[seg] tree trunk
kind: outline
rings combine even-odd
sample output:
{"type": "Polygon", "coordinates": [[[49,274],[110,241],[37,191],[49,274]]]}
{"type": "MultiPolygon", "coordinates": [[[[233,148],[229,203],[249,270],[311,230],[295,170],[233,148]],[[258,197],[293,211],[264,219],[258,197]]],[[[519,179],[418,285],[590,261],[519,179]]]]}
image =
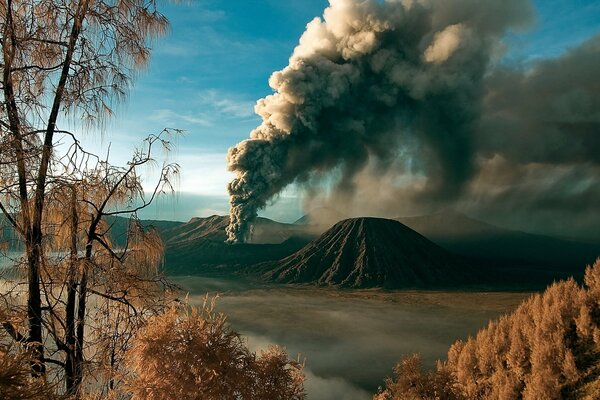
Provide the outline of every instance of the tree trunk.
{"type": "MultiPolygon", "coordinates": [[[[76,400],[80,398],[80,388],[83,378],[84,348],[85,326],[85,321],[87,294],[87,278],[88,268],[91,263],[92,247],[91,241],[88,241],[86,248],[85,258],[83,262],[83,269],[81,279],[79,285],[77,319],[76,346],[75,349],[75,369],[73,390],[76,396],[76,400]]],[[[95,226],[93,228],[95,231],[95,226]]]]}
{"type": "Polygon", "coordinates": [[[75,375],[76,371],[75,362],[76,339],[75,332],[75,312],[77,281],[77,264],[78,260],[77,245],[78,221],[76,190],[75,186],[71,186],[71,203],[72,210],[71,221],[70,266],[67,287],[66,320],[65,342],[66,346],[65,375],[66,393],[73,396],[78,388],[75,387],[75,375]]]}
{"type": "Polygon", "coordinates": [[[12,0],[7,0],[6,21],[4,26],[2,47],[4,60],[3,77],[3,85],[5,100],[5,106],[13,139],[12,143],[14,147],[17,167],[19,186],[19,193],[23,223],[23,229],[27,255],[28,267],[28,291],[27,312],[29,327],[28,342],[33,344],[34,358],[32,368],[34,376],[41,376],[45,375],[44,352],[42,341],[42,314],[39,271],[40,267],[41,247],[41,232],[37,232],[33,229],[28,195],[24,148],[18,109],[16,102],[11,71],[13,64],[17,42],[14,26],[12,7],[12,0]]]}

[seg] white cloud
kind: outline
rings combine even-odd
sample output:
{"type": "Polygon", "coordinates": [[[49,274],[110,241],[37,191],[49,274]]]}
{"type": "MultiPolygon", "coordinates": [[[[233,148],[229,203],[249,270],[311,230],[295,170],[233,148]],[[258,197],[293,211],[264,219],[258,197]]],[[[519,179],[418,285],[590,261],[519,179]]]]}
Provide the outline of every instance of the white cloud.
{"type": "Polygon", "coordinates": [[[215,101],[215,106],[220,109],[225,113],[233,116],[242,118],[247,117],[254,115],[253,109],[254,105],[253,102],[243,101],[239,101],[228,98],[223,98],[215,101]]]}
{"type": "Polygon", "coordinates": [[[178,154],[176,158],[181,167],[181,190],[185,192],[207,195],[219,195],[226,196],[226,185],[232,179],[233,175],[226,170],[225,153],[213,153],[203,152],[198,149],[180,149],[185,152],[178,154]]]}
{"type": "Polygon", "coordinates": [[[239,95],[224,92],[213,89],[198,92],[198,97],[200,104],[204,105],[209,107],[217,113],[227,115],[236,118],[245,118],[252,117],[254,115],[254,107],[255,101],[251,100],[241,99],[239,95]]]}
{"type": "Polygon", "coordinates": [[[186,113],[181,113],[168,109],[156,109],[153,115],[149,118],[150,120],[162,123],[168,126],[176,126],[181,123],[181,121],[187,122],[187,123],[192,125],[211,126],[212,122],[203,114],[199,114],[195,115],[186,113]]]}

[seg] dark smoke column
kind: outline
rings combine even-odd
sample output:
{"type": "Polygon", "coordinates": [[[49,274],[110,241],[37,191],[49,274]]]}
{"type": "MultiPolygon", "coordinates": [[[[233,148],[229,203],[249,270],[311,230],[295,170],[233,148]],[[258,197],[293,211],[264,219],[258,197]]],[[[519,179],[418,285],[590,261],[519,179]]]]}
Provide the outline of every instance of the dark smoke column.
{"type": "Polygon", "coordinates": [[[418,159],[417,172],[428,178],[423,191],[432,196],[455,197],[472,174],[472,127],[479,114],[483,77],[499,37],[509,27],[524,24],[531,14],[530,5],[520,0],[492,0],[475,2],[464,0],[414,0],[410,1],[346,0],[330,0],[330,5],[324,12],[323,19],[316,18],[309,23],[286,68],[273,74],[269,82],[275,93],[258,101],[255,110],[264,119],[248,139],[231,148],[227,154],[228,169],[237,175],[227,186],[230,197],[230,224],[227,229],[228,241],[233,243],[247,240],[251,223],[269,200],[290,184],[335,170],[339,177],[339,186],[351,189],[353,178],[373,159],[384,165],[394,158],[418,159]]]}
{"type": "Polygon", "coordinates": [[[230,195],[230,223],[226,230],[228,237],[228,242],[234,243],[243,242],[248,239],[250,224],[256,217],[258,210],[266,205],[267,201],[281,189],[281,178],[280,173],[282,166],[276,162],[280,157],[276,153],[279,149],[270,141],[262,139],[250,139],[242,142],[229,150],[227,157],[228,169],[236,173],[236,177],[229,183],[227,188],[230,195]]]}

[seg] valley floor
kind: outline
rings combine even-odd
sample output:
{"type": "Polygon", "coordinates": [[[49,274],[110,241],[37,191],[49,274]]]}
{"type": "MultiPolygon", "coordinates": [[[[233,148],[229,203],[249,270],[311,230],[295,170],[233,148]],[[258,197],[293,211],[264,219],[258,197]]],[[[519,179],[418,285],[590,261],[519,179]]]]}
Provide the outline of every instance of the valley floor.
{"type": "Polygon", "coordinates": [[[386,376],[390,376],[394,365],[404,355],[420,352],[426,366],[433,366],[436,359],[445,358],[448,347],[456,340],[466,338],[485,326],[490,319],[511,311],[531,293],[521,292],[478,292],[416,291],[342,290],[296,286],[257,285],[246,281],[204,276],[179,276],[171,279],[189,293],[191,303],[202,303],[205,293],[218,294],[217,310],[225,313],[234,329],[243,334],[254,351],[275,343],[284,346],[292,358],[299,354],[306,362],[308,400],[328,400],[332,399],[369,400],[386,376]]]}

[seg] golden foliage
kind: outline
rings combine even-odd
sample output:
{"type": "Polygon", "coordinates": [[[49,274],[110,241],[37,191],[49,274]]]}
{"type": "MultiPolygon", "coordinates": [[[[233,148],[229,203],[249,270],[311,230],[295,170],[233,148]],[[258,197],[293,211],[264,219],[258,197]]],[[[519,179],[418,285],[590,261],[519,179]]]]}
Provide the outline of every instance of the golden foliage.
{"type": "Polygon", "coordinates": [[[41,378],[63,383],[55,389],[80,398],[82,387],[113,387],[113,373],[119,370],[120,358],[132,334],[145,318],[165,308],[169,285],[155,272],[162,261],[162,247],[156,234],[136,228],[129,236],[132,240],[125,249],[117,248],[111,239],[110,217],[129,215],[135,224],[138,211],[149,205],[156,195],[169,190],[178,171],[177,164],[163,164],[154,190],[148,200],[144,194],[139,169],[154,162],[150,153],[153,145],[169,149],[169,129],[148,137],[124,168],[112,166],[108,160],[85,150],[80,143],[80,134],[69,131],[68,126],[101,128],[117,103],[123,99],[137,73],[148,62],[151,41],[167,31],[167,20],[157,9],[155,0],[34,0],[0,2],[1,97],[0,121],[0,213],[10,224],[24,248],[25,268],[21,280],[25,302],[12,302],[16,297],[0,292],[0,299],[11,308],[18,308],[27,322],[24,333],[17,334],[10,321],[0,320],[16,343],[29,343],[30,355],[36,359],[29,364],[31,374],[41,378]],[[94,374],[98,370],[111,370],[108,378],[101,383],[94,374]]]}
{"type": "Polygon", "coordinates": [[[435,399],[444,400],[457,398],[454,394],[450,384],[451,380],[446,369],[441,365],[437,372],[423,372],[421,366],[421,360],[419,354],[415,354],[404,358],[397,364],[394,371],[398,379],[386,379],[386,390],[375,395],[374,400],[393,400],[397,399],[410,400],[426,399],[431,400],[435,399]],[[399,393],[402,397],[397,397],[399,393]]]}
{"type": "Polygon", "coordinates": [[[374,400],[427,399],[514,399],[533,400],[578,398],[599,399],[597,390],[600,385],[600,289],[600,258],[593,266],[586,269],[584,287],[579,286],[573,279],[553,284],[543,293],[534,295],[524,302],[511,314],[489,323],[488,327],[479,331],[476,336],[453,344],[449,350],[447,362],[439,362],[436,371],[422,373],[418,357],[413,356],[403,359],[396,368],[396,378],[387,380],[385,389],[375,396],[374,400]]]}
{"type": "Polygon", "coordinates": [[[34,362],[30,352],[18,345],[6,345],[0,334],[0,399],[23,400],[39,400],[44,399],[51,400],[56,398],[53,393],[52,388],[41,379],[35,379],[31,377],[31,362],[34,362]]]}
{"type": "Polygon", "coordinates": [[[278,347],[272,347],[258,356],[250,351],[239,336],[226,325],[225,316],[214,312],[213,306],[206,303],[200,310],[193,308],[184,313],[174,308],[162,315],[150,319],[145,327],[137,334],[127,355],[127,363],[132,375],[126,379],[128,389],[135,399],[161,400],[174,399],[186,400],[197,399],[207,400],[240,399],[298,400],[304,398],[302,364],[288,360],[286,353],[278,347]]]}
{"type": "Polygon", "coordinates": [[[63,111],[70,111],[92,123],[99,123],[102,118],[112,114],[111,98],[119,100],[123,97],[135,72],[146,65],[150,54],[150,42],[165,33],[168,27],[167,19],[157,11],[155,1],[133,0],[103,1],[40,0],[36,1],[2,2],[0,6],[0,17],[4,26],[10,24],[12,39],[4,38],[4,45],[11,56],[6,64],[11,68],[11,78],[21,107],[32,114],[33,118],[43,116],[47,110],[58,85],[57,81],[65,61],[67,52],[71,50],[72,58],[61,101],[63,111]],[[77,23],[80,27],[75,35],[73,27],[77,23]],[[11,18],[6,17],[11,10],[11,18]]]}

